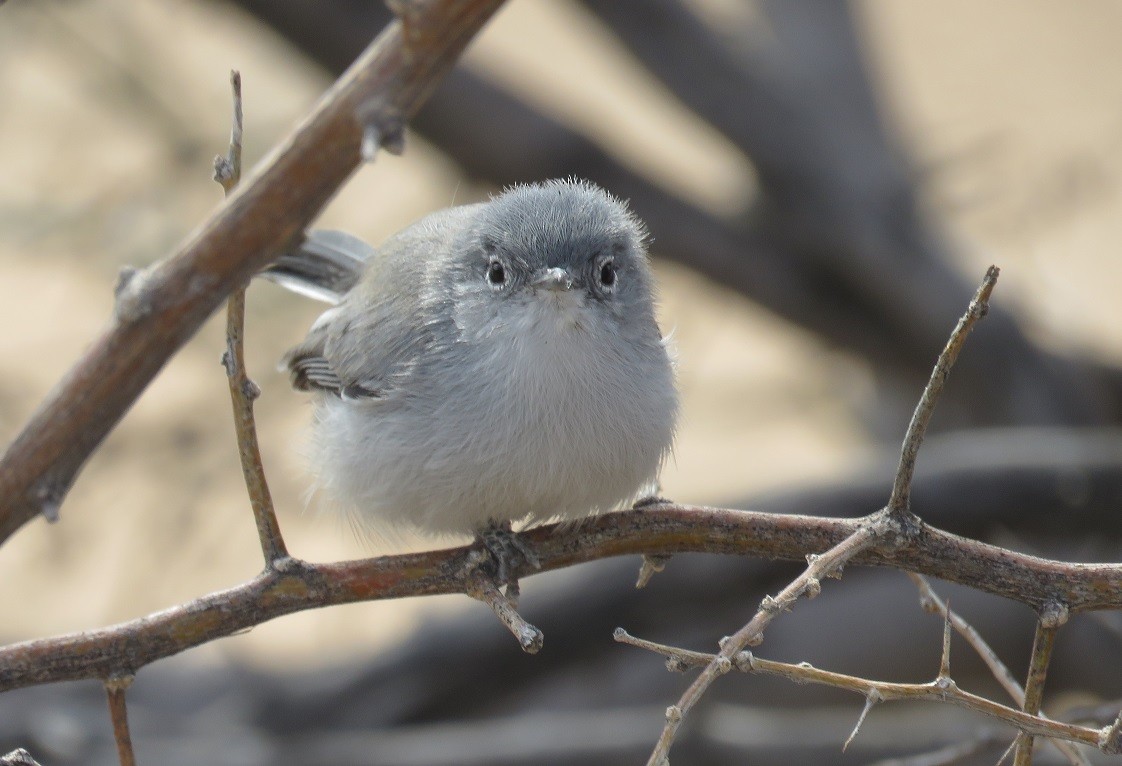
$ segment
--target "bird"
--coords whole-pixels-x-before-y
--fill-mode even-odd
[[[315,406],[308,453],[316,487],[359,528],[377,533],[405,530],[441,537],[473,534],[478,540],[520,524],[578,520],[653,496],[661,468],[672,450],[680,402],[670,349],[657,324],[646,227],[622,201],[592,183],[576,178],[515,185],[483,202],[440,209],[389,238],[377,250],[351,234],[312,230],[298,247],[280,257],[263,275],[289,288],[332,304],[281,362],[295,388],[310,393]]]

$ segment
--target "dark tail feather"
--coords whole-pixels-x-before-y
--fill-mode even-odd
[[[333,304],[338,303],[344,294],[354,286],[362,274],[367,262],[376,252],[374,248],[358,238],[340,231],[326,230],[310,231],[299,247],[283,254],[259,275],[295,292],[311,298]]]

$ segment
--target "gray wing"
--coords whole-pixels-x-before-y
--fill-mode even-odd
[[[383,399],[406,384],[417,363],[433,345],[434,315],[440,295],[433,289],[455,242],[459,240],[477,205],[448,209],[432,214],[386,241],[367,265],[360,279],[335,307],[322,314],[303,342],[287,353],[282,362],[289,370],[294,388],[304,390],[318,390],[347,399]]]

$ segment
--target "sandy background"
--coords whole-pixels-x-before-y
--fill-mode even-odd
[[[105,0],[34,4],[11,0],[0,11],[0,439],[8,442],[44,395],[106,323],[116,274],[123,265],[144,265],[167,255],[222,198],[210,176],[211,157],[226,148],[229,107],[227,71],[239,67],[245,82],[247,164],[255,162],[301,117],[329,80],[252,21],[216,2]],[[875,0],[857,6],[885,111],[923,174],[926,200],[961,244],[961,266],[972,279],[991,261],[1004,267],[999,299],[1019,312],[1037,338],[1122,363],[1119,185],[1122,177],[1122,6],[1112,0],[917,3]],[[251,577],[261,558],[237,463],[224,376],[218,362],[223,343],[220,325],[213,320],[171,363],[85,469],[54,526],[35,521],[0,549],[0,641],[18,640],[131,619]],[[659,263],[664,328],[674,328],[685,408],[675,461],[664,473],[665,494],[689,502],[716,503],[757,491],[845,473],[880,449],[862,424],[876,401],[861,363],[679,268]],[[735,215],[753,199],[752,168],[738,152],[667,97],[589,15],[566,2],[537,3],[512,1],[469,50],[467,65],[484,71],[590,135],[629,164],[720,214]],[[286,347],[299,339],[318,307],[266,284],[250,292],[249,370],[264,390],[258,409],[264,456],[289,548],[303,558],[326,560],[370,555],[342,524],[303,507],[307,479],[297,450],[309,409],[273,366]],[[405,158],[382,157],[359,173],[327,210],[320,225],[346,229],[376,242],[429,210],[485,196],[436,151],[412,137]],[[473,608],[464,598],[351,606],[289,617],[194,652],[198,659],[311,662],[341,650],[371,650],[405,633],[425,609]],[[706,13],[730,12],[722,3],[705,2]]]

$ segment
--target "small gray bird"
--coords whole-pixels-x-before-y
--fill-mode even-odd
[[[265,275],[293,289],[337,304],[317,319],[306,339],[283,358],[295,387],[315,394],[315,419],[311,455],[318,486],[362,526],[379,532],[405,527],[429,534],[481,533],[519,521],[571,520],[614,508],[652,491],[673,439],[678,403],[671,361],[655,319],[644,227],[622,202],[587,181],[559,180],[512,187],[488,202],[450,208],[432,214],[387,240],[377,252],[357,239],[337,232],[313,232],[298,251],[283,256]]]

